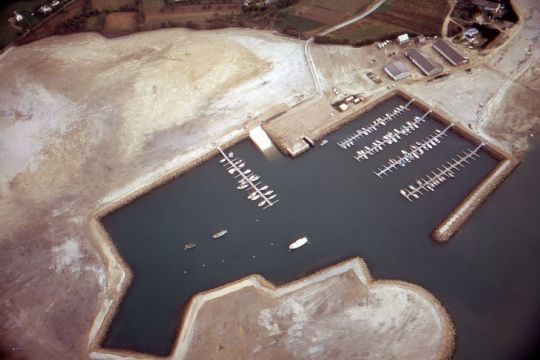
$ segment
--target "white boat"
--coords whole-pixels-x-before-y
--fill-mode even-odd
[[[258,190],[262,191],[267,190],[268,189],[268,185],[265,185]]]
[[[217,239],[227,234],[229,232],[226,230],[222,230],[212,235],[213,238],[216,239]]]
[[[322,146],[326,145],[328,142],[329,141],[325,139],[319,144]]]
[[[228,154],[229,158],[232,158],[234,156],[233,152],[231,152]]]
[[[308,238],[307,237],[303,237],[295,241],[289,245],[289,251],[300,248],[300,247],[304,245],[308,242]]]
[[[260,207],[264,206],[266,204],[266,200],[264,200],[258,203],[259,208]]]
[[[248,185],[247,184],[244,184],[240,185],[236,188],[239,190],[241,190],[247,188]]]
[[[222,158],[219,162],[223,164],[226,160],[225,158]]]

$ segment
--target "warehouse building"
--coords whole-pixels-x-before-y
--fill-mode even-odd
[[[433,46],[436,51],[440,54],[453,65],[456,66],[464,64],[468,62],[468,58],[467,58],[462,55],[456,50],[445,40],[440,39],[435,42]]]
[[[389,77],[396,81],[400,80],[407,77],[411,75],[411,73],[409,69],[406,65],[399,61],[396,61],[389,64],[387,64],[384,68],[384,70]]]
[[[429,76],[434,75],[442,71],[442,66],[436,63],[430,58],[426,56],[419,49],[413,48],[405,52],[406,57],[421,70],[424,75]]]

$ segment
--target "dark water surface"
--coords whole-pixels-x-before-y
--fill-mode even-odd
[[[236,183],[215,158],[107,216],[103,222],[134,274],[134,279],[113,321],[103,346],[164,355],[168,354],[176,336],[184,305],[192,295],[257,272],[276,284],[285,283],[350,257],[362,256],[375,278],[404,280],[421,286],[434,294],[448,310],[455,323],[457,334],[456,359],[514,359],[532,354],[540,333],[540,244],[535,222],[540,220],[540,150],[535,150],[460,232],[446,246],[435,243],[428,234],[498,163],[485,153],[450,181],[411,204],[398,191],[461,151],[475,147],[453,134],[419,160],[381,180],[371,173],[390,157],[396,157],[401,149],[443,127],[432,119],[415,132],[366,161],[358,163],[353,157],[356,147],[346,152],[336,145],[336,141],[405,101],[396,97],[370,111],[359,119],[328,136],[329,143],[323,147],[318,146],[295,160],[283,157],[269,161],[248,140],[230,148],[279,195],[280,203],[264,212],[245,198],[246,193],[236,189]],[[358,144],[363,146],[421,112],[414,108]],[[301,236],[307,236],[311,243],[293,254],[287,251],[288,244]],[[211,234],[225,228],[230,233],[218,240],[212,240]],[[191,240],[198,245],[186,253],[182,247]]]

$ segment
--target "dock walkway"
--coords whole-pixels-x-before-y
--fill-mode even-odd
[[[232,152],[228,155],[219,147],[217,148],[223,157],[220,161],[227,169],[229,174],[234,176],[235,179],[239,178],[237,190],[245,190],[247,191],[252,190],[248,196],[248,200],[254,200],[263,199],[258,204],[259,207],[266,209],[274,205],[279,201],[276,194],[273,194],[273,190],[268,189],[268,186],[256,181],[261,177],[255,174],[249,169],[244,170],[245,162],[239,158],[233,158],[233,153]]]
[[[388,132],[380,138],[373,141],[370,146],[366,146],[362,149],[357,151],[354,157],[357,161],[367,160],[371,156],[378,152],[383,150],[383,148],[393,143],[397,143],[401,138],[402,136],[405,137],[410,134],[415,130],[419,128],[419,125],[425,122],[425,117],[432,111],[430,110],[421,117],[416,116],[413,121],[408,121],[398,129],[396,128]]]
[[[390,113],[386,113],[383,117],[379,117],[373,121],[367,126],[357,130],[351,135],[345,138],[336,144],[345,150],[353,146],[357,140],[364,136],[366,136],[375,131],[380,127],[385,126],[400,115],[405,111],[409,109],[409,106],[415,101],[412,99],[405,105],[400,105],[392,110]]]
[[[454,126],[453,124],[449,124],[443,131],[437,129],[435,133],[431,135],[424,140],[410,146],[409,151],[401,150],[402,155],[396,159],[390,158],[384,166],[372,172],[380,178],[384,175],[387,176],[400,166],[404,167],[416,159],[418,159],[426,152],[436,147],[445,136],[446,138],[448,130]]]
[[[408,188],[402,189],[399,191],[406,199],[412,202],[415,199],[419,199],[419,197],[425,193],[422,192],[433,191],[440,185],[447,181],[448,178],[455,178],[455,172],[459,171],[472,161],[480,157],[478,153],[485,144],[483,142],[473,150],[466,150],[461,154],[457,155],[458,159],[452,158],[451,161],[447,161],[445,165],[442,165],[443,170],[438,167],[436,171],[432,171],[432,175],[428,175],[416,181],[416,185],[409,185]]]

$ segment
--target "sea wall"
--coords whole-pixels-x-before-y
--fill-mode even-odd
[[[499,147],[480,136],[464,126],[458,121],[439,109],[434,109],[421,100],[415,98],[414,105],[424,111],[432,110],[430,117],[439,122],[445,127],[450,124],[454,124],[451,130],[468,141],[476,145],[484,144],[483,149],[485,152],[500,162],[498,166],[487,175],[461,203],[439,224],[431,234],[433,239],[439,242],[445,242],[451,239],[464,225],[475,212],[489,196],[519,164],[519,160]],[[412,99],[412,96],[401,90],[396,90],[395,94],[407,99]]]

